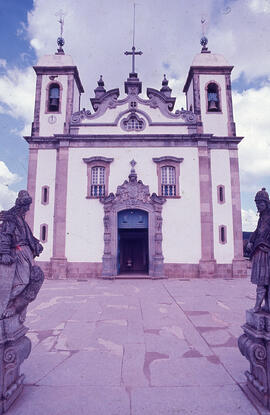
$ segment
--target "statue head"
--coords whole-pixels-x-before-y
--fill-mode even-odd
[[[30,206],[31,202],[32,204],[32,199],[28,192],[25,190],[21,190],[20,192],[19,190],[18,196],[15,202],[15,207],[24,213],[25,213],[29,210]]]
[[[267,193],[265,188],[262,188],[261,190],[256,193],[255,200],[256,205],[259,213],[263,212],[264,211],[268,208],[270,207],[270,202],[268,193]]]

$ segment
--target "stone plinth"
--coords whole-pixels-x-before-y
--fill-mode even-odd
[[[242,327],[244,332],[238,339],[238,345],[241,352],[248,360],[250,363],[250,370],[245,372],[247,379],[247,385],[249,389],[265,407],[270,408],[270,386],[269,388],[270,380],[270,314],[263,312],[254,313],[253,310],[246,310],[246,324]]]
[[[31,349],[31,342],[25,335],[28,329],[23,325],[24,315],[15,314],[14,316],[0,320],[0,414],[4,414],[17,398],[23,389],[24,374],[20,374],[20,366],[25,359],[29,356]]]

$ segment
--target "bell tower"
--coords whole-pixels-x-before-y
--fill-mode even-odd
[[[200,129],[200,133],[211,133],[220,136],[236,136],[235,125],[233,117],[233,112],[231,90],[231,72],[234,66],[230,66],[222,55],[211,53],[206,46],[208,41],[204,35],[201,39],[202,48],[201,53],[196,55],[192,62],[184,89],[186,96],[187,109],[196,113],[202,123]]]
[[[69,132],[69,125],[72,114],[80,109],[80,96],[84,91],[77,68],[74,64],[71,56],[65,54],[63,48],[65,42],[62,36],[63,32],[63,17],[60,17],[59,23],[61,24],[61,33],[57,40],[58,47],[57,52],[53,55],[46,55],[41,57],[34,69],[37,75],[36,84],[35,106],[34,113],[34,121],[32,124],[32,136],[51,136],[55,134],[64,134]]]

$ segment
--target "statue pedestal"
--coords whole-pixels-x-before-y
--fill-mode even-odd
[[[23,390],[23,385],[24,375],[20,373],[20,366],[25,359],[29,356],[31,349],[31,342],[25,335],[28,330],[23,324],[24,316],[17,314],[14,316],[0,320],[0,415],[7,411],[12,404]]]
[[[250,363],[250,370],[245,372],[247,379],[247,385],[249,389],[265,407],[270,408],[270,330],[270,314],[262,311],[258,313],[254,313],[253,310],[246,310],[246,324],[242,327],[244,332],[238,339],[238,344],[241,354],[245,356]]]

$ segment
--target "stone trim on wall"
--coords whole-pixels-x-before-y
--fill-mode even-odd
[[[117,134],[111,134],[108,138],[108,135],[104,134],[97,135],[97,134],[78,135],[74,134],[56,134],[53,136],[41,136],[37,137],[29,136],[24,137],[28,143],[38,145],[39,148],[58,148],[59,143],[63,141],[65,142],[67,146],[74,148],[86,148],[99,147],[114,148],[118,146],[121,147],[171,147],[198,147],[202,140],[207,142],[208,148],[222,148],[227,149],[232,148],[236,148],[243,138],[244,137],[220,136],[214,136],[211,134],[195,134],[155,134],[129,135],[125,134],[121,135]]]
[[[239,169],[238,156],[238,150],[229,150],[230,161],[231,183],[232,210],[233,221],[234,235],[234,250],[235,258],[242,258],[243,254],[242,228],[241,206],[240,191]]]
[[[66,262],[66,279],[74,279],[81,280],[93,278],[102,278],[102,262]],[[194,264],[164,263],[164,276],[167,278],[191,279],[200,277],[199,264]],[[246,277],[246,271],[247,261],[245,261],[242,267],[242,273],[240,273],[233,275],[233,268],[232,264],[216,264],[216,272],[215,277],[225,279],[229,279],[237,277],[242,278]],[[52,279],[52,265],[50,261],[36,261],[36,263],[43,271],[46,279]],[[152,279],[150,275],[148,279]]]
[[[76,66],[36,66],[38,65],[34,66],[33,67],[37,75],[54,75],[52,76],[59,75],[69,75],[69,74],[73,75],[77,85],[79,92],[83,94],[84,90],[80,79],[78,70]]]
[[[191,66],[188,75],[185,85],[184,84],[183,92],[187,92],[191,81],[194,76],[200,74],[215,75],[219,74],[230,75],[233,68],[233,66]]]
[[[214,244],[213,213],[212,190],[211,162],[210,151],[205,142],[202,142],[198,149],[199,163],[200,196],[201,227],[201,259],[199,265],[200,265],[199,269],[200,277],[210,277],[215,276],[216,270],[216,262],[214,258]]]
[[[32,133],[31,131],[32,136],[39,136],[40,126],[40,111],[41,97],[42,79],[42,75],[40,74],[37,75],[36,84],[35,100],[34,115],[34,120],[32,124]]]
[[[66,117],[64,125],[64,133],[68,134],[70,126],[72,114],[73,113],[74,97],[74,76],[69,74],[68,76],[67,85],[67,92],[66,111]]]
[[[28,167],[28,175],[27,190],[30,195],[32,198],[32,203],[29,210],[26,215],[26,219],[31,229],[34,229],[34,212],[35,208],[36,186],[36,182],[37,166],[38,152],[38,148],[36,147],[30,146],[29,150]]]
[[[231,87],[231,79],[229,74],[226,74],[225,76],[226,92],[227,106],[228,120],[228,134],[231,136],[236,136],[236,129],[234,121],[233,110],[232,100]]]
[[[55,187],[54,223],[53,228],[54,229],[53,240],[53,257],[51,258],[52,268],[52,274],[53,278],[66,278],[66,263],[67,261],[65,256],[66,236],[66,213],[67,191],[68,162],[69,153],[68,147],[63,144],[57,150],[56,168]]]

